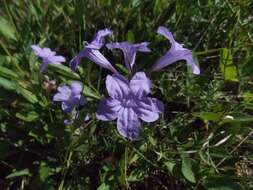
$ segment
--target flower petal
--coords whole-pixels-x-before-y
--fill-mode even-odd
[[[127,79],[126,80],[123,76],[116,74],[112,75],[108,75],[106,79],[106,86],[108,93],[110,96],[111,97],[118,100],[121,100],[127,97],[128,97],[130,91],[129,86]]]
[[[187,64],[192,67],[192,70],[193,74],[200,74],[200,70],[196,63],[194,62],[192,53],[190,50],[184,49],[186,50],[170,51],[166,53],[166,54],[156,61],[157,62],[153,65],[151,70],[153,71],[157,71],[162,69],[166,67],[171,64],[181,60],[186,60]]]
[[[73,110],[74,106],[71,102],[62,102],[61,106],[62,110],[66,113],[69,113]]]
[[[125,137],[132,140],[135,139],[137,139],[139,135],[141,125],[139,120],[136,114],[132,108],[122,108],[119,112],[118,116],[117,125],[117,129],[120,134]]]
[[[60,93],[56,93],[53,97],[53,101],[63,101],[67,100],[66,96],[64,94]]]
[[[84,96],[81,95],[79,102],[80,107],[81,106],[84,106],[86,104],[86,100]]]
[[[42,57],[44,55],[43,51],[42,47],[41,49],[38,45],[31,45],[32,51],[33,49],[34,54],[40,57]]]
[[[151,83],[150,79],[147,78],[145,73],[143,72],[139,72],[137,73],[133,76],[133,77],[130,82],[130,87],[135,96],[137,96],[139,98],[147,96],[150,93]]]
[[[152,110],[155,112],[159,113],[163,113],[164,111],[164,106],[163,102],[160,101],[155,98],[147,98],[150,99],[152,106]]]
[[[194,60],[192,54],[189,54],[186,58],[187,65],[191,66],[192,72],[194,74],[199,75],[200,73],[200,68],[199,67]]]
[[[68,103],[72,104],[73,106],[78,105],[80,105],[80,100],[81,102],[82,95],[79,94],[75,95],[71,96],[71,97],[68,101]]]
[[[91,49],[87,48],[87,52],[86,57],[95,63],[104,68],[109,70],[114,73],[117,73],[117,71],[111,64],[103,55],[104,54],[101,54],[99,50]]]
[[[82,84],[80,82],[76,81],[74,81],[73,83],[72,81],[71,87],[70,85],[72,93],[78,95],[76,94],[80,94],[82,90]]]
[[[99,30],[97,33],[92,41],[92,42],[85,46],[85,48],[79,53],[70,61],[70,65],[72,70],[76,70],[77,66],[80,62],[80,60],[82,57],[86,57],[100,66],[113,72],[113,73],[117,73],[116,69],[112,66],[110,62],[99,52],[99,50],[104,44],[104,37],[112,34],[112,31],[106,28],[107,29]]]
[[[87,50],[85,49],[83,50],[76,55],[70,62],[70,66],[73,71],[75,71],[77,67],[80,62],[82,57],[85,57]]]
[[[71,91],[69,87],[65,85],[64,86],[60,86],[56,89],[60,92],[63,93],[71,93]]]
[[[54,51],[53,51],[49,48],[45,47],[44,49],[43,47],[43,52],[45,57],[48,57],[53,56],[57,53]]]
[[[45,70],[48,64],[48,61],[47,61],[43,59],[43,61],[40,66],[40,73],[43,73]]]
[[[121,108],[120,102],[118,100],[111,98],[105,98],[100,101],[96,114],[97,119],[105,121],[109,121],[114,120],[118,117],[118,112]]]
[[[174,52],[170,51],[165,54],[165,55],[158,59],[152,67],[152,71],[157,71],[162,69],[167,66],[180,60],[184,60],[188,55],[190,52],[185,50],[183,51],[172,51]]]
[[[52,63],[57,64],[61,64],[61,62],[65,62],[67,60],[62,56],[51,56],[53,57],[49,57],[49,61]]]
[[[149,42],[140,42],[142,43],[137,43],[132,45],[136,48],[137,51],[144,52],[151,52],[151,51],[148,47],[148,45],[151,43]]]
[[[73,71],[75,71],[77,67],[81,60],[81,58],[85,57],[102,67],[111,71],[114,73],[117,73],[117,71],[105,57],[101,54],[99,50],[92,49],[88,48],[86,48],[76,55],[70,62],[70,66]]]
[[[69,98],[71,94],[71,91],[69,87],[67,86],[61,86],[57,88],[58,92],[59,93],[56,93],[53,97],[53,101],[67,101]]]
[[[116,42],[114,43],[110,43],[106,44],[106,47],[111,50],[112,49],[119,49],[123,52],[124,56],[125,64],[130,72],[135,62],[136,54],[137,51],[144,52],[150,52],[150,50],[147,46],[150,44],[147,42],[145,42],[134,44],[127,42]]]
[[[157,100],[153,98],[146,98],[142,100],[137,102],[137,108],[136,106],[135,111],[139,118],[146,122],[152,122],[156,121],[159,117],[159,112],[163,110],[161,102],[157,102]]]
[[[100,30],[98,31],[90,44],[86,45],[86,48],[96,49],[100,49],[104,44],[104,40],[105,42],[104,38],[105,36],[112,35],[113,32],[109,29],[105,28],[106,29]]]
[[[44,71],[49,63],[57,64],[61,64],[60,63],[65,61],[65,58],[62,56],[55,56],[56,52],[51,50],[51,49],[46,47],[44,48],[40,48],[40,47],[36,45],[32,45],[31,47],[33,50],[35,54],[36,55],[41,58],[42,58],[43,63],[40,66],[40,71],[41,73],[44,72]]]
[[[176,44],[174,43],[176,42],[172,34],[166,27],[162,26],[160,26],[157,31],[158,34],[162,35],[170,41],[171,45],[171,49],[175,49]]]
[[[191,66],[192,67],[192,71],[194,74],[198,74],[201,72],[200,71],[197,65],[194,61],[193,59],[192,52],[189,50],[183,47],[182,44],[177,43],[179,42],[176,42],[172,34],[166,27],[160,26],[158,29],[157,33],[162,35],[166,37],[170,42],[171,43],[171,47],[169,51],[163,56],[157,60],[153,66],[152,65],[151,71],[157,71],[162,69],[167,66],[180,60],[186,60],[187,64]]]

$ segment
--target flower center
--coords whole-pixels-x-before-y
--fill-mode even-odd
[[[129,107],[127,108],[131,107],[134,107],[135,105],[134,101],[132,99],[128,98],[127,98],[125,100],[124,98],[121,102],[121,105],[124,107]]]

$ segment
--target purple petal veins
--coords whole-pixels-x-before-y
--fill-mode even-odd
[[[170,41],[171,46],[169,50],[165,55],[158,59],[151,69],[152,71],[156,71],[160,70],[169,65],[180,60],[185,60],[187,63],[187,65],[191,66],[193,74],[200,74],[200,70],[196,63],[194,61],[193,56],[191,51],[183,47],[182,44],[177,43],[179,42],[176,42],[172,34],[166,27],[160,26],[158,29],[157,33],[164,36],[165,37]]]
[[[141,125],[137,115],[133,109],[134,108],[122,108],[119,112],[118,114],[117,127],[118,132],[123,136],[132,140],[138,138],[140,130],[140,127]]]
[[[151,85],[151,81],[147,78],[145,72],[139,72],[134,75],[130,81],[118,74],[108,75],[106,79],[106,86],[108,93],[110,97],[102,99],[100,102],[96,113],[97,119],[105,121],[111,121],[117,119],[117,129],[120,134],[125,137],[132,140],[138,138],[140,130],[141,125],[140,120],[147,122],[151,122],[155,121],[159,118],[159,114],[163,112],[163,103],[154,98],[147,97],[150,92]]]
[[[102,30],[99,30],[93,39],[91,43],[86,46],[86,48],[97,49],[103,48],[101,47],[104,45],[105,41],[104,37],[109,36],[107,35],[112,35],[113,32],[109,29],[106,28]]]
[[[57,53],[46,47],[45,48],[41,48],[37,45],[32,45],[31,47],[35,55],[42,59],[42,64],[40,66],[40,72],[43,72],[46,68],[49,63],[56,64],[61,64],[61,63],[66,61],[64,57],[63,56],[59,56],[55,55]]]
[[[123,52],[125,64],[128,70],[131,72],[133,66],[135,62],[136,56],[137,51],[142,52],[150,52],[151,50],[147,47],[149,44],[149,42],[145,42],[134,44],[127,42],[117,42],[113,43],[110,43],[106,44],[106,47],[111,50],[112,49],[119,49]]]
[[[112,34],[112,31],[108,29],[102,29],[104,30],[99,30],[93,39],[92,42],[85,46],[83,50],[76,55],[70,62],[70,65],[71,69],[75,71],[77,67],[81,60],[81,58],[86,58],[97,64],[102,67],[109,70],[114,73],[117,73],[116,69],[112,66],[110,62],[103,56],[99,50],[100,49],[101,49],[105,42],[105,37]]]
[[[69,86],[66,86],[66,85],[58,87],[58,91],[53,97],[53,101],[60,102],[62,102],[61,107],[64,112],[69,113],[74,109],[74,107],[79,105],[83,106],[86,102],[85,98],[81,95],[82,87],[81,83],[80,83],[76,81]]]

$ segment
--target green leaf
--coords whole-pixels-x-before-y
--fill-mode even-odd
[[[204,120],[211,121],[219,121],[221,119],[222,115],[222,113],[206,112],[203,112],[199,113],[194,113],[193,115],[196,117],[198,117]]]
[[[134,34],[130,29],[127,33],[127,41],[132,42],[132,43],[135,42],[135,38]]]
[[[182,158],[182,162],[181,171],[184,177],[189,181],[193,183],[196,183],[195,174],[194,176],[193,168],[192,164],[193,164],[191,159],[189,158]]]
[[[36,112],[32,111],[31,112],[25,113],[16,113],[16,117],[22,120],[29,122],[36,120],[39,116]]]
[[[154,11],[157,15],[159,12],[162,12],[160,11],[166,7],[166,4],[168,4],[168,1],[166,0],[156,0],[155,3],[154,7]]]
[[[122,72],[127,75],[128,73],[128,71],[126,67],[121,64],[116,64],[117,69],[121,71]]]
[[[6,179],[15,178],[13,177],[27,176],[31,176],[31,174],[28,168],[21,170],[12,172],[10,175],[6,176]]]
[[[85,85],[83,85],[83,92],[85,96],[91,97],[96,99],[100,99],[100,96],[98,94],[97,92],[96,94],[95,90],[92,90],[89,86]]]
[[[74,79],[80,79],[80,77],[77,73],[73,72],[70,68],[65,66],[61,64],[58,65],[54,64],[49,64],[48,67],[48,69],[53,71],[54,72],[61,74],[63,76],[64,76]]]
[[[221,72],[225,80],[238,82],[237,69],[235,65],[233,63],[233,59],[232,55],[231,50],[230,50],[226,48],[222,48],[221,50],[220,61],[220,66]]]
[[[226,123],[253,123],[253,116],[246,114],[239,113],[235,114],[232,114],[231,119],[228,119],[224,118],[223,122]]]
[[[17,93],[22,95],[25,99],[32,103],[34,103],[38,102],[38,100],[36,96],[31,92],[17,85],[16,84],[16,89]]]
[[[79,146],[74,149],[75,151],[80,152],[83,154],[87,153],[89,149],[88,145],[87,144],[83,144]]]
[[[51,174],[51,168],[42,164],[40,165],[39,174],[40,179],[43,183]]]
[[[145,174],[142,172],[138,170],[134,170],[128,175],[127,180],[127,181],[131,182],[135,182],[142,181],[144,178]]]
[[[16,74],[17,73],[7,68],[0,66],[0,75],[7,78],[14,79],[12,78],[17,79],[18,77],[18,75]]]
[[[0,87],[2,87],[8,90],[13,90],[15,85],[14,84],[13,82],[1,77],[0,78]]]
[[[173,170],[176,165],[176,163],[171,161],[167,161],[166,163],[165,161],[165,165],[169,172],[172,173],[173,173]]]
[[[36,96],[31,92],[27,90],[15,83],[4,78],[0,77],[0,87],[2,87],[8,90],[13,90],[24,97],[24,98],[28,100],[29,102],[34,103],[38,102],[38,100]]]
[[[15,34],[15,30],[11,24],[5,19],[2,17],[0,17],[0,34],[5,37],[5,38],[14,40],[16,41],[17,39]]]
[[[110,190],[111,189],[109,185],[105,183],[103,183],[96,189],[99,190]]]

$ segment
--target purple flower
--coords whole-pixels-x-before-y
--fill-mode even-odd
[[[36,45],[32,45],[31,47],[36,56],[40,57],[42,59],[42,63],[40,67],[40,72],[43,72],[46,68],[49,63],[57,64],[61,64],[61,62],[65,62],[65,58],[63,56],[59,56],[55,55],[56,53],[55,51],[51,51],[51,49],[46,47],[47,48],[40,48],[40,47]]]
[[[82,87],[81,83],[79,82],[73,82],[70,86],[66,86],[66,85],[58,87],[58,93],[55,94],[53,98],[53,102],[54,101],[62,102],[61,107],[64,112],[69,113],[73,110],[74,107],[79,105],[83,106],[84,105],[86,101],[84,97],[81,95]]]
[[[200,74],[200,70],[196,63],[194,61],[193,56],[191,51],[185,48],[183,48],[182,44],[180,44],[174,40],[172,33],[165,27],[161,26],[158,29],[157,33],[164,36],[165,37],[170,41],[171,47],[167,53],[159,59],[156,62],[152,68],[152,71],[156,71],[160,70],[165,67],[171,64],[180,60],[185,60],[189,66],[191,66],[193,74]]]
[[[151,50],[147,47],[149,44],[149,42],[145,42],[134,44],[132,44],[128,42],[116,42],[114,43],[110,43],[106,44],[106,47],[111,50],[112,49],[118,49],[122,50],[123,54],[124,54],[124,58],[125,64],[128,70],[131,72],[133,66],[135,62],[136,54],[137,51],[142,52],[150,52]]]
[[[71,69],[75,71],[77,67],[77,66],[80,62],[81,58],[85,57],[102,67],[111,71],[114,73],[117,73],[116,69],[112,66],[110,62],[103,56],[99,50],[100,49],[101,49],[104,44],[104,37],[112,34],[112,31],[108,29],[102,29],[104,30],[99,30],[93,39],[92,42],[85,46],[85,48],[74,57],[70,62]]]
[[[164,108],[163,103],[154,98],[146,96],[150,93],[151,81],[147,78],[144,72],[137,72],[129,82],[126,78],[118,74],[108,75],[106,79],[106,87],[110,98],[105,98],[100,101],[96,115],[99,120],[107,121],[111,121],[117,119],[117,129],[120,134],[125,137],[131,139],[136,139],[139,135],[141,125],[140,123],[140,119],[146,122],[151,122],[155,121],[159,118],[159,114],[163,112]]]

